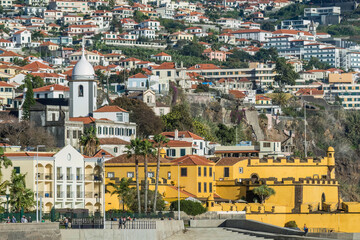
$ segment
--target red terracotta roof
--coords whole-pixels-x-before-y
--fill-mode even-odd
[[[175,69],[175,63],[171,62],[166,62],[164,63],[163,63],[158,66],[154,66],[153,69],[160,69],[158,70],[163,69]]]
[[[0,81],[0,86],[3,87],[9,87],[13,88],[14,86],[7,83],[3,81]]]
[[[206,157],[195,155],[185,155],[185,156],[178,158],[172,161],[171,162],[175,165],[185,166],[194,165],[211,166],[215,163],[206,158]]]
[[[235,98],[245,98],[246,96],[246,94],[241,91],[237,90],[229,90],[229,94],[233,95]]]
[[[70,90],[69,87],[68,87],[61,85],[55,84],[51,84],[53,85],[49,85],[34,89],[33,92],[40,92],[57,91],[68,91]],[[53,88],[52,90],[50,89]]]
[[[36,71],[40,69],[54,69],[49,66],[37,61],[35,61],[29,64],[24,66],[23,69],[24,70],[32,71]]]
[[[205,139],[189,131],[178,131],[178,137],[180,138],[182,137],[187,138],[191,138],[197,140],[203,140]],[[175,136],[175,132],[162,132],[161,135],[165,135],[163,136],[170,138],[174,138]]]
[[[127,111],[117,106],[113,106],[115,105],[111,106],[104,106],[94,111],[95,112],[127,112]]]
[[[114,156],[108,152],[102,149],[101,149],[92,157],[96,157],[99,158],[105,156],[103,157],[109,157],[113,158]],[[104,155],[103,154],[104,152]]]
[[[134,75],[129,77],[130,78],[149,78],[147,76],[142,73],[138,73]]]
[[[96,119],[92,118],[94,117],[72,117],[74,118],[69,118],[69,121],[76,121],[83,122],[85,124],[89,124],[95,122]]]
[[[129,142],[128,142],[119,138],[99,138],[100,145],[128,145],[131,143]]]

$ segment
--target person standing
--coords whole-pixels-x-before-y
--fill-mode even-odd
[[[65,217],[64,221],[65,225],[65,229],[68,229],[69,222],[68,218]]]
[[[30,223],[32,223],[32,220],[31,216],[29,216],[28,221]]]
[[[10,223],[11,221],[10,217],[8,216],[6,220],[6,223]]]
[[[17,222],[15,216],[13,216],[11,220],[12,223],[16,223]]]
[[[308,228],[305,223],[303,229],[305,234],[304,234],[305,236],[308,232]]]
[[[123,221],[122,217],[119,217],[119,229],[122,229]]]

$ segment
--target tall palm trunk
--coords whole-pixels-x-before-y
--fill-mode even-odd
[[[145,154],[144,157],[144,165],[145,181],[145,185],[144,202],[144,209],[145,213],[146,213],[148,209],[147,210],[148,201],[147,203],[148,197],[148,163],[147,154]]]
[[[159,180],[160,161],[160,147],[158,147],[157,152],[157,160],[156,177],[156,181],[155,188],[154,197],[153,212],[156,213],[157,200],[157,196]]]
[[[140,194],[139,179],[139,173],[138,169],[139,169],[137,157],[135,156],[136,172],[136,188],[137,192],[138,208],[138,212],[140,215],[141,211],[141,203]]]

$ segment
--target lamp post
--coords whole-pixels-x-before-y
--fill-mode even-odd
[[[304,143],[304,147],[305,159],[307,156],[307,138],[306,140],[307,134],[307,129],[306,124],[307,126],[306,117],[306,101],[304,101],[304,136],[305,140]]]
[[[178,165],[178,220],[180,220],[180,164],[183,162],[179,162]]]
[[[37,148],[37,154],[36,165],[37,163],[36,168],[36,221],[38,224],[39,220],[39,214],[38,210],[39,206],[38,201],[39,196],[38,185],[39,172],[38,171],[38,148],[41,147],[45,147],[45,145],[37,145],[36,150]]]

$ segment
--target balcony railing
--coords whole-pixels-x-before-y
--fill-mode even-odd
[[[66,180],[71,181],[73,180],[73,174],[67,174],[66,176]]]
[[[102,181],[102,179],[101,175],[97,174],[85,174],[85,180],[88,181]]]
[[[101,194],[96,192],[85,192],[85,198],[101,198]]]
[[[81,174],[76,174],[76,180],[78,181],[82,181],[83,179],[83,175]]]
[[[44,191],[46,192],[42,191],[39,191],[39,197],[48,198],[52,198],[53,192],[51,191]],[[36,193],[35,194],[36,196]]]
[[[73,198],[73,192],[66,192],[66,198]]]
[[[83,194],[84,196],[83,192],[76,192],[76,198],[83,198]]]
[[[56,179],[61,181],[65,179],[64,178],[63,174],[57,174],[57,175]]]
[[[50,173],[45,173],[45,180],[52,180],[53,179],[53,175]]]
[[[50,173],[38,173],[38,180],[52,180],[53,178],[52,179],[52,174]],[[37,178],[35,173],[35,175],[35,181]]]
[[[56,196],[58,197],[56,198],[63,198],[63,192],[57,192]]]

